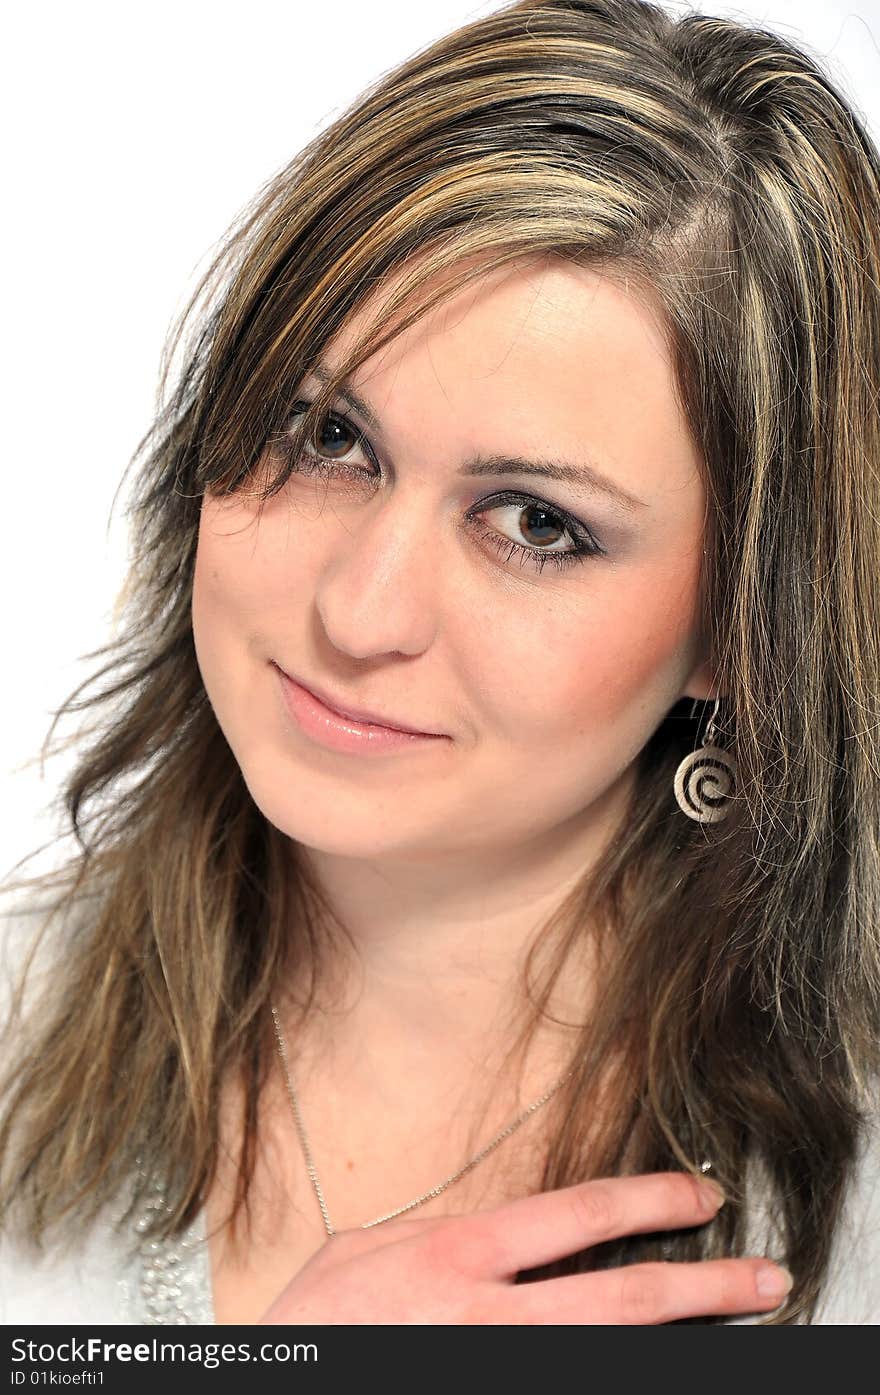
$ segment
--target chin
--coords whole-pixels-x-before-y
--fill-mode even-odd
[[[400,801],[387,799],[375,791],[340,788],[340,783],[313,771],[297,771],[294,762],[279,760],[277,752],[263,751],[239,762],[245,783],[254,802],[267,821],[287,837],[305,847],[334,856],[357,858],[376,858],[405,851],[416,852],[420,843],[431,842],[431,831],[416,826],[410,819],[407,827],[395,827]]]

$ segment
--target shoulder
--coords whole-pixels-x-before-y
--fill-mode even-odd
[[[46,910],[33,904],[21,904],[0,910],[0,1032],[23,1022],[22,1004],[28,1004],[54,971],[59,936],[54,924],[46,924]],[[16,995],[20,986],[24,991],[20,1002]]]
[[[835,1237],[829,1269],[817,1309],[815,1321],[822,1324],[849,1325],[880,1324],[880,1107],[876,1107],[865,1128],[858,1161],[845,1203],[841,1222]]]
[[[136,1260],[108,1216],[95,1223],[84,1240],[71,1247],[48,1243],[39,1253],[6,1235],[0,1234],[0,1324],[21,1323],[39,1324],[136,1323],[140,1321],[139,1268]]]
[[[117,1229],[110,1208],[91,1226],[85,1239],[72,1246],[50,1241],[39,1252],[26,1244],[8,1229],[0,1230],[0,1324],[19,1322],[39,1324],[103,1322],[116,1323],[136,1321],[137,1271],[124,1236]],[[27,1046],[28,1010],[57,973],[63,960],[64,933],[50,923],[44,933],[45,912],[30,905],[0,912],[0,1057],[5,1065],[20,1059]]]

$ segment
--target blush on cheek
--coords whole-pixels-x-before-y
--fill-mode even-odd
[[[633,605],[629,617],[618,617],[592,634],[590,647],[584,651],[567,695],[560,698],[557,709],[583,714],[583,723],[595,729],[605,724],[613,727],[630,707],[643,714],[655,707],[658,722],[678,698],[698,658],[693,632],[694,618],[690,613],[682,614],[680,593],[667,607],[658,606],[656,590],[650,598],[645,594],[641,607]]]
[[[193,637],[197,660],[208,695],[219,716],[225,715],[225,706],[234,696],[236,675],[242,664],[241,646],[246,637],[239,611],[242,593],[236,584],[237,570],[227,555],[223,539],[203,526],[199,540],[193,575],[192,608]]]

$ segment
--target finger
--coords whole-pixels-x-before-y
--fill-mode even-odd
[[[395,1220],[375,1226],[366,1227],[360,1226],[334,1232],[324,1246],[330,1256],[344,1261],[353,1255],[380,1249],[386,1246],[417,1238],[440,1228],[448,1223],[449,1216],[443,1216],[412,1219]]]
[[[507,1287],[498,1306],[499,1322],[518,1324],[591,1325],[654,1325],[690,1317],[761,1313],[777,1308],[791,1284],[786,1272],[763,1257],[685,1262],[664,1262],[637,1264],[581,1275],[575,1275]],[[771,1292],[761,1292],[758,1275],[765,1275],[777,1285]]]
[[[622,1236],[703,1224],[715,1215],[723,1198],[716,1186],[681,1171],[620,1178],[600,1179],[515,1200],[492,1209],[457,1218],[447,1238],[459,1266],[483,1277],[510,1275],[575,1253],[591,1245]]]

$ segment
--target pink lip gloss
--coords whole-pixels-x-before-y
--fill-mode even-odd
[[[364,755],[385,754],[406,749],[411,751],[417,746],[426,747],[431,743],[448,741],[449,737],[429,734],[416,734],[343,716],[324,704],[307,689],[297,683],[274,664],[286,712],[298,728],[315,741],[332,750]]]

